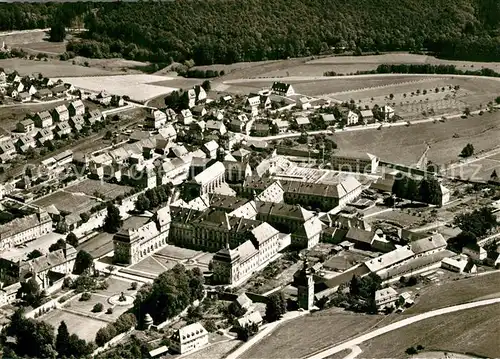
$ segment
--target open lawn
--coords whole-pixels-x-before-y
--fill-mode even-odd
[[[105,197],[110,200],[114,199],[120,195],[123,195],[128,192],[132,189],[131,187],[122,185],[114,184],[96,180],[89,179],[85,179],[77,184],[66,188],[65,190],[69,192],[76,193],[83,193],[89,196],[94,196],[95,192],[97,192]]]
[[[84,339],[89,342],[94,341],[97,331],[108,324],[106,321],[86,317],[63,310],[59,309],[55,309],[40,317],[37,320],[42,320],[54,326],[56,331],[62,320],[67,324],[68,329],[71,334],[77,334],[82,339]]]
[[[171,260],[167,260],[164,258],[159,258],[153,255],[146,258],[130,267],[131,269],[142,272],[150,273],[156,275],[158,275],[174,267],[177,263],[177,261]]]
[[[243,354],[240,358],[300,358],[317,351],[348,339],[368,330],[384,317],[373,315],[364,315],[345,312],[341,312],[337,309],[333,309],[319,312],[288,321],[281,325],[273,332]]]
[[[184,260],[192,258],[197,255],[202,253],[202,252],[189,249],[185,248],[178,247],[171,245],[167,245],[167,246],[163,248],[157,252],[156,253],[162,256],[168,257],[180,260]]]
[[[460,158],[458,156],[467,143],[473,143],[476,152],[487,150],[496,146],[500,131],[500,113],[487,113],[482,116],[475,116],[463,119],[462,118],[450,119],[444,122],[416,124],[409,126],[385,127],[380,130],[345,132],[339,132],[333,135],[333,139],[340,149],[372,153],[378,156],[384,161],[399,163],[410,165],[417,162],[426,147],[425,141],[429,143],[431,147],[427,155],[428,159],[440,165],[447,164]],[[454,134],[458,134],[458,138],[453,138]]]
[[[91,298],[87,301],[80,301],[80,295],[78,295],[70,301],[63,306],[63,310],[70,311],[76,313],[80,313],[85,316],[98,317],[102,316],[101,320],[110,321],[104,314],[107,308],[111,306],[107,300],[108,296],[103,296],[92,293]],[[96,313],[92,312],[93,306],[100,302],[103,305],[104,309],[102,312],[98,312]]]
[[[448,306],[460,304],[476,300],[481,300],[486,296],[494,294],[500,295],[500,271],[495,273],[441,283],[426,287],[419,291],[420,296],[415,299],[415,304],[404,313],[406,314],[417,314]]]
[[[140,102],[144,102],[152,98],[169,93],[177,89],[177,87],[172,87],[167,85],[169,80],[174,79],[171,77],[160,76],[154,75],[136,74],[130,75],[102,76],[72,77],[64,77],[63,81],[71,83],[77,87],[92,91],[98,92],[105,90],[109,93],[115,94],[123,96],[127,95],[133,100]],[[160,81],[163,85],[157,85]]]
[[[406,358],[405,350],[409,347],[421,345],[427,350],[448,351],[466,353],[472,353],[492,358],[500,356],[500,327],[497,320],[500,315],[500,303],[439,316],[418,322],[380,336],[360,345],[363,352],[359,357],[382,358]]]
[[[412,226],[423,220],[423,218],[408,213],[403,210],[399,210],[395,209],[395,210],[380,213],[376,215],[370,217],[366,220],[371,223],[378,221],[386,221],[399,224],[402,227]]]

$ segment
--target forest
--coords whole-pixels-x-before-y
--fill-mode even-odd
[[[83,38],[70,42],[66,50],[77,55],[100,58],[115,57],[166,63],[192,60],[197,65],[278,59],[350,51],[354,53],[403,50],[419,52],[424,49],[442,57],[486,61],[500,60],[500,41],[498,35],[500,16],[500,2],[493,0],[433,0],[427,1],[405,0],[275,0],[271,2],[263,0],[208,0],[204,1],[178,0],[165,2],[119,2],[50,4],[12,4],[0,5],[0,30],[21,29],[50,27],[62,23],[69,27],[84,24],[88,30]]]

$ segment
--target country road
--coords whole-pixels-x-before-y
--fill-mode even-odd
[[[347,132],[370,130],[376,130],[380,127],[384,129],[401,126],[409,126],[437,121],[441,120],[442,117],[446,117],[446,120],[461,118],[462,113],[457,113],[453,114],[448,114],[430,117],[419,120],[415,120],[409,121],[411,125],[408,125],[407,121],[394,122],[390,123],[379,123],[364,125],[345,127],[343,129],[327,130],[307,131],[308,135],[325,134],[339,134]],[[244,136],[247,140],[266,141],[280,140],[286,138],[300,137],[302,133],[300,132],[295,132],[291,133],[284,133],[282,134],[264,137]],[[481,110],[471,111],[471,115],[478,114]]]
[[[412,324],[430,318],[441,315],[488,305],[500,303],[500,298],[494,298],[485,300],[458,305],[448,307],[431,311],[410,317],[388,325],[347,341],[341,344],[330,347],[312,355],[306,357],[306,359],[323,359],[344,350],[349,350],[363,343],[376,337]]]

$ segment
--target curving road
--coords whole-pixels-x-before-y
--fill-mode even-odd
[[[494,298],[480,301],[457,305],[435,310],[414,316],[388,325],[340,344],[321,351],[305,358],[310,359],[323,359],[344,350],[351,350],[360,344],[376,337],[412,324],[417,322],[437,316],[473,308],[500,303],[500,298]]]

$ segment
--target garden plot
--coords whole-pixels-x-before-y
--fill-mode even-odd
[[[166,86],[168,80],[175,79],[171,77],[142,74],[135,74],[133,75],[99,76],[77,77],[66,77],[61,80],[72,84],[76,87],[95,92],[105,91],[109,93],[124,96],[129,96],[133,101],[144,102],[150,99],[161,95],[165,95],[178,89],[175,87],[170,87]],[[152,84],[161,82],[162,85]]]

